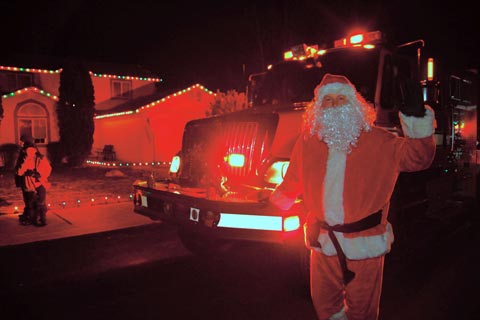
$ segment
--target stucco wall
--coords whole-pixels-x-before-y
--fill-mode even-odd
[[[204,117],[206,112],[210,107],[213,96],[200,89],[195,89],[191,91],[174,97],[147,110],[134,114],[95,120],[94,150],[102,149],[105,144],[114,144],[118,161],[129,162],[158,162],[169,161],[180,150],[184,126],[188,121]]]

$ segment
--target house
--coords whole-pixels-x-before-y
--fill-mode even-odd
[[[94,145],[98,150],[105,145],[114,145],[117,159],[124,163],[167,162],[180,150],[184,126],[190,120],[204,117],[214,99],[214,93],[205,88],[200,83],[184,89],[167,94],[159,93],[130,102],[112,109],[97,112],[95,119]]]
[[[162,80],[140,66],[87,62],[94,89],[96,117],[93,150],[101,149],[105,145],[114,145],[117,159],[124,161],[169,161],[174,149],[179,147],[183,126],[188,120],[204,116],[213,98],[213,93],[199,85],[172,92],[162,88]],[[20,144],[20,136],[25,133],[31,133],[40,149],[45,155],[48,144],[59,140],[56,110],[60,84],[61,62],[37,64],[35,69],[27,65],[21,66],[3,65],[0,61],[0,91],[3,109],[3,118],[0,118],[0,146],[6,144]]]

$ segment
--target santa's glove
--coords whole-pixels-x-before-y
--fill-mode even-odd
[[[404,77],[399,77],[397,80],[398,84],[397,89],[398,87],[399,108],[400,112],[407,116],[422,117],[425,115],[425,108],[420,83],[412,79]]]
[[[316,249],[314,248],[320,249],[321,247],[320,243],[318,241],[319,236],[320,232],[320,222],[316,221],[310,221],[304,224],[304,228],[305,244],[307,248],[312,249]]]

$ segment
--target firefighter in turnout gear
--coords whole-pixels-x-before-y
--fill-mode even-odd
[[[432,109],[424,104],[419,90],[413,81],[405,80],[400,86],[405,104],[400,104],[400,116],[404,137],[400,137],[374,125],[374,110],[357,91],[353,84],[345,76],[326,74],[314,92],[315,96],[304,115],[304,130],[298,139],[292,152],[289,168],[283,181],[270,196],[270,201],[282,210],[288,210],[301,194],[308,213],[305,226],[305,242],[311,253],[311,296],[319,319],[374,320],[378,318],[383,274],[384,257],[390,250],[394,238],[391,224],[387,220],[390,199],[400,172],[422,170],[428,168],[433,160],[435,152],[434,131],[434,114]]]

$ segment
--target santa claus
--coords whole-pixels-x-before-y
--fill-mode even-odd
[[[394,238],[392,228],[387,219],[390,200],[399,172],[423,170],[430,166],[435,153],[434,130],[434,114],[431,108],[423,105],[419,92],[411,81],[403,86],[407,104],[401,105],[399,115],[405,137],[400,137],[373,125],[375,114],[372,106],[366,102],[347,78],[339,75],[326,74],[315,90],[315,98],[305,112],[305,130],[296,143],[291,155],[290,164],[284,180],[270,196],[270,201],[283,210],[289,209],[300,194],[308,211],[305,233],[306,244],[311,250],[311,296],[319,319],[341,319],[358,320],[377,319],[378,315],[383,273],[384,257],[390,250]]]

